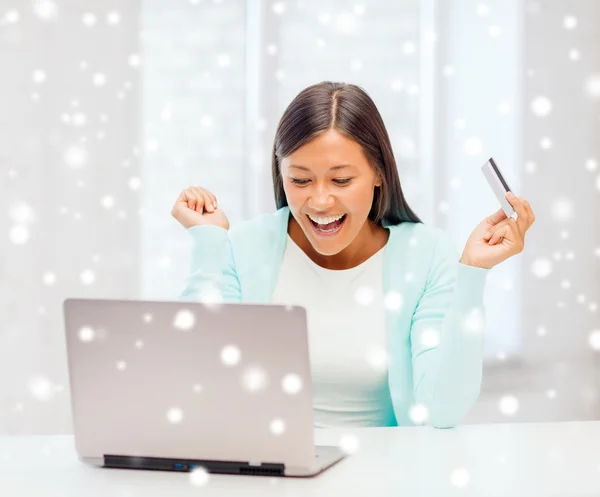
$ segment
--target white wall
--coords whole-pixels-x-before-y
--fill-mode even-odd
[[[521,301],[522,357],[511,364],[489,368],[484,376],[484,393],[469,418],[473,422],[507,419],[498,415],[497,402],[503,395],[511,394],[519,399],[520,409],[512,419],[519,421],[559,421],[581,419],[598,419],[600,412],[598,393],[600,374],[597,351],[589,347],[590,332],[600,329],[600,280],[599,276],[600,216],[599,171],[596,165],[600,158],[600,102],[586,91],[586,82],[592,74],[600,75],[600,4],[593,0],[582,0],[567,3],[548,1],[523,3],[524,32],[519,81],[522,95],[521,116],[522,143],[520,164],[521,191],[535,209],[537,219],[527,238],[527,249],[522,255]],[[537,116],[530,105],[539,96],[547,97],[552,104],[552,111],[545,117]],[[544,278],[535,276],[532,267],[543,258],[552,262],[552,272]],[[565,29],[563,21],[569,16],[577,18],[577,27]],[[539,145],[543,137],[551,138],[552,147],[546,150]],[[572,60],[568,55],[573,48],[580,52],[580,59]]]
[[[0,170],[0,388],[0,433],[41,433],[70,432],[71,428],[62,304],[66,297],[96,297],[131,298],[140,294],[139,192],[130,189],[129,180],[140,175],[135,149],[139,144],[139,71],[129,64],[129,56],[139,52],[138,34],[139,2],[105,2],[95,10],[96,24],[87,28],[81,19],[91,6],[75,0],[64,0],[50,17],[36,14],[32,2],[0,2]],[[120,11],[120,23],[108,24],[107,15],[114,10]],[[107,77],[102,87],[93,84],[96,73]]]

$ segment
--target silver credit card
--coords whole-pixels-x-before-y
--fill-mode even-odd
[[[506,192],[511,191],[511,190],[504,178],[493,158],[490,158],[482,167],[481,169],[495,195],[500,203],[502,208],[507,216],[515,219],[517,218],[517,214],[512,207],[505,196]]]

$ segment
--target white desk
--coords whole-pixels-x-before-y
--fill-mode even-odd
[[[438,430],[428,427],[317,431],[317,441],[323,443],[336,444],[342,434],[352,433],[359,441],[358,452],[316,477],[307,479],[211,475],[206,486],[198,487],[191,484],[188,473],[110,469],[89,467],[78,460],[70,436],[0,437],[0,497],[142,497],[217,496],[238,497],[271,496],[275,497],[356,496],[366,497],[461,496],[543,497],[562,496],[600,496],[600,421],[563,423],[466,425],[448,430]],[[452,484],[452,472],[463,467],[468,474],[468,483],[460,488]],[[465,479],[465,471],[456,473],[457,480]]]

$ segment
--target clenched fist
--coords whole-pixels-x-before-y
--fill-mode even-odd
[[[193,226],[200,225],[212,225],[219,226],[227,230],[229,229],[229,222],[223,211],[218,209],[216,197],[211,192],[204,188],[192,186],[182,191],[175,203],[171,212],[174,218],[187,229]]]

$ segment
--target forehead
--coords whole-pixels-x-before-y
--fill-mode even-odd
[[[335,130],[328,130],[302,146],[282,160],[282,166],[287,167],[293,164],[305,166],[312,169],[317,168],[328,168],[342,164],[349,164],[359,167],[370,167],[361,146],[353,140]]]

